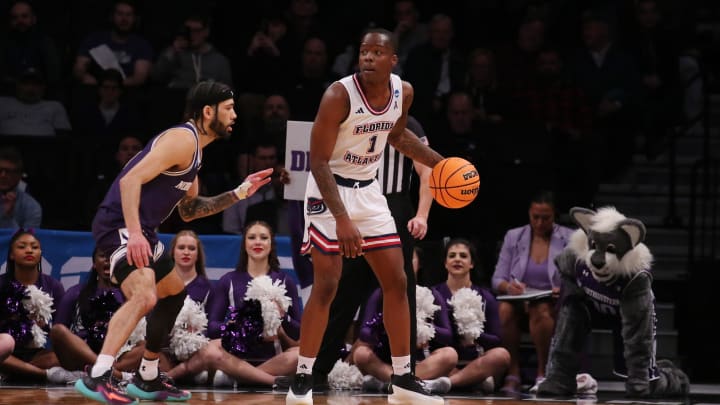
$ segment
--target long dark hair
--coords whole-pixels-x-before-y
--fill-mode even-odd
[[[446,261],[449,250],[452,246],[459,245],[465,245],[468,249],[473,266],[470,270],[469,274],[472,284],[477,286],[481,286],[484,284],[481,276],[480,263],[476,248],[470,241],[464,238],[453,238],[445,245],[443,257],[443,269]]]
[[[79,307],[81,314],[89,312],[89,298],[97,291],[98,285],[98,280],[100,276],[99,271],[103,270],[95,268],[95,257],[99,252],[97,247],[94,247],[92,254],[92,262],[91,273],[88,278],[85,285],[84,285],[79,293],[77,303]]]
[[[204,248],[202,242],[196,232],[192,230],[181,230],[174,236],[171,242],[171,254],[174,258],[174,250],[177,244],[178,239],[182,236],[189,236],[195,239],[197,243],[197,260],[195,266],[196,271],[198,275],[206,279],[207,279],[206,269],[205,256]]]
[[[38,241],[39,245],[41,243],[35,234],[33,229],[29,229],[19,228],[12,236],[9,242],[6,260],[6,272],[8,275],[8,281],[15,281],[15,260],[11,258],[11,255],[13,248],[14,243],[23,235],[31,235]],[[42,274],[41,262],[42,264],[42,255],[41,259],[38,264],[37,269]]]
[[[246,239],[248,231],[253,225],[260,225],[266,228],[270,234],[271,246],[270,252],[268,258],[269,272],[280,271],[280,265],[277,253],[277,249],[274,232],[271,226],[267,222],[260,220],[255,220],[246,225],[244,229],[241,244],[239,260],[235,270],[247,273],[248,261],[249,260],[246,249]]]

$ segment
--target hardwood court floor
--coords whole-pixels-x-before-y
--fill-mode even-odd
[[[22,387],[12,386],[0,386],[0,405],[56,404],[61,405],[98,405],[98,403],[85,398],[78,393],[71,387],[57,387],[35,386]],[[193,396],[187,403],[191,405],[206,405],[219,403],[233,405],[285,405],[285,397],[283,392],[243,392],[231,390],[207,389],[193,389]],[[606,394],[601,392],[598,399],[538,400],[530,397],[523,399],[503,397],[483,397],[479,396],[467,397],[452,395],[446,396],[445,405],[465,405],[473,404],[496,405],[545,405],[575,403],[579,405],[600,405],[604,404],[615,405],[632,403],[613,393]],[[328,395],[315,395],[314,404],[319,405],[364,405],[387,404],[387,396],[344,392],[333,392]],[[665,405],[720,404],[717,398],[706,400],[689,398],[685,399],[659,400],[640,402],[644,405]],[[151,402],[141,402],[141,404],[158,404]]]

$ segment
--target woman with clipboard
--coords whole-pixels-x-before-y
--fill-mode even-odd
[[[555,324],[555,303],[560,289],[560,276],[554,263],[554,258],[566,247],[572,229],[555,224],[555,206],[553,194],[547,191],[543,191],[532,197],[529,208],[529,224],[510,230],[506,233],[492,280],[492,288],[498,296],[503,345],[511,353],[511,362],[502,390],[506,392],[517,392],[521,386],[519,359],[519,349],[522,331],[529,332],[537,353],[537,366],[536,383],[544,377],[550,343]]]

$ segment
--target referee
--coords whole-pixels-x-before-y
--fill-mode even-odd
[[[383,162],[377,176],[395,223],[402,245],[405,272],[407,279],[407,292],[410,312],[411,366],[414,373],[417,330],[416,315],[416,282],[412,264],[412,256],[415,238],[423,239],[427,231],[427,220],[432,202],[432,197],[428,186],[431,168],[420,164],[415,164],[388,144],[384,151]],[[377,279],[364,258],[360,257],[354,259],[344,258],[342,274],[335,297],[330,307],[328,323],[313,370],[315,386],[313,390],[327,390],[327,376],[337,360],[344,345],[346,333],[353,322],[359,307],[365,304],[371,294],[378,286]],[[408,116],[407,128],[418,136],[423,143],[428,144],[423,128],[414,117]],[[409,192],[412,182],[418,180],[413,174],[413,166],[420,180],[418,206],[415,211]]]

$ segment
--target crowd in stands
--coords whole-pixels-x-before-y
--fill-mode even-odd
[[[506,227],[522,222],[517,214],[532,191],[543,188],[556,190],[560,208],[590,204],[598,183],[620,174],[636,151],[654,157],[663,149],[668,129],[683,120],[683,89],[678,73],[680,56],[696,50],[691,17],[659,0],[624,2],[581,2],[531,1],[471,4],[413,0],[361,4],[312,0],[273,1],[257,5],[226,1],[209,4],[187,0],[174,3],[172,9],[150,2],[117,1],[83,2],[11,1],[4,9],[7,21],[0,43],[0,137],[3,146],[16,146],[24,160],[23,177],[27,190],[44,208],[42,227],[85,230],[90,224],[71,196],[83,196],[106,178],[121,138],[132,135],[142,143],[166,127],[183,120],[185,90],[198,81],[212,79],[233,85],[240,119],[231,139],[213,144],[204,155],[203,188],[208,193],[240,178],[254,165],[265,165],[252,157],[259,142],[275,144],[278,164],[284,163],[285,120],[313,121],[321,95],[331,82],[356,70],[358,36],[367,27],[388,27],[397,37],[399,62],[395,71],[412,84],[416,94],[411,113],[425,127],[431,145],[445,156],[463,156],[479,167],[483,182],[478,199],[464,211],[433,210],[430,238],[449,236],[447,219],[472,213],[471,239],[498,240]],[[199,233],[236,232],[243,224],[228,227],[218,215],[193,225]],[[59,192],[68,197],[56,202]]]
[[[527,329],[538,352],[532,378],[542,378],[553,324],[552,301],[523,305],[496,302],[495,296],[526,286],[557,287],[551,259],[565,244],[570,230],[555,224],[555,214],[573,206],[590,206],[599,182],[618,178],[638,152],[652,159],[664,150],[669,130],[685,121],[684,86],[679,73],[682,56],[697,51],[692,18],[671,2],[661,0],[465,2],[409,0],[355,2],[308,0],[253,2],[224,0],[212,2],[181,0],[169,7],[163,2],[108,1],[22,1],[3,2],[6,23],[0,37],[0,227],[89,230],[94,211],[118,172],[157,132],[182,121],[186,89],[202,80],[218,80],[235,88],[238,119],[231,138],[218,140],[204,150],[200,194],[211,195],[234,187],[251,172],[284,164],[286,121],[313,121],[324,90],[335,80],[356,71],[358,36],[368,27],[385,27],[396,35],[399,62],[394,71],[414,87],[415,97],[410,113],[424,126],[430,145],[444,156],[460,156],[474,163],[481,175],[480,194],[467,208],[450,210],[435,204],[430,212],[427,240],[444,242],[441,262],[425,258],[420,279],[428,280],[438,307],[435,339],[447,341],[438,347],[427,344],[417,371],[442,391],[451,387],[517,390],[523,377],[518,359],[519,335]],[[243,251],[236,271],[190,295],[207,312],[209,342],[182,360],[176,355],[164,359],[161,368],[171,376],[219,386],[237,382],[272,386],[275,377],[293,372],[283,367],[295,360],[301,306],[294,282],[279,272],[271,243],[274,233],[294,237],[289,217],[297,214],[297,205],[282,199],[281,169],[276,177],[253,196],[220,214],[187,223],[171,216],[159,231],[179,235],[172,247],[176,262],[183,262],[181,247],[190,251],[186,282],[204,279],[201,234],[243,234]],[[41,254],[12,255],[41,243],[30,232],[20,233],[11,240],[7,272],[0,280],[3,289],[13,281],[36,286],[54,298],[60,314],[51,325],[40,322],[51,340],[74,342],[79,336],[88,344],[72,346],[80,352],[51,354],[0,333],[0,373],[60,383],[75,377],[84,364],[92,364],[96,350],[76,310],[108,290],[122,298],[102,277],[107,258],[95,257],[90,285],[64,291],[35,273]],[[249,280],[264,275],[282,281],[291,297],[278,331],[249,352],[222,339],[221,328],[230,302],[241,302]],[[349,356],[367,376],[365,385],[382,389],[389,378],[378,330],[369,330],[377,314],[368,311],[361,319],[359,342]],[[460,336],[447,303],[461,288],[471,289],[484,298],[487,323],[480,340]],[[125,353],[125,372],[136,369],[134,349]],[[539,189],[555,190],[555,201],[546,195],[530,199]],[[379,307],[377,293],[366,308]]]

